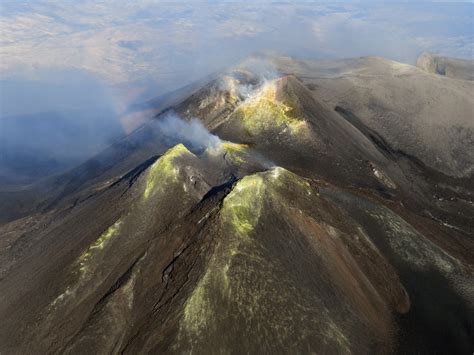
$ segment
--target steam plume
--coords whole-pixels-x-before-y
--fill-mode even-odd
[[[251,97],[254,93],[268,82],[281,76],[272,62],[263,58],[257,57],[250,57],[244,61],[236,68],[223,77],[220,83],[220,89],[229,92],[233,95],[238,97],[242,100],[245,100]]]
[[[213,149],[218,149],[221,145],[221,141],[219,137],[210,133],[202,123],[202,122],[195,118],[194,118],[189,121],[185,121],[174,112],[168,114],[154,123],[156,129],[162,134],[164,139],[171,145],[182,143],[192,150],[204,150],[208,148]]]

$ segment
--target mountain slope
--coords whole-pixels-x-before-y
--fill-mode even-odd
[[[474,81],[474,62],[471,60],[464,60],[440,56],[428,53],[424,53],[418,57],[416,66],[430,73],[434,73],[440,75],[444,75],[451,78]]]
[[[378,116],[365,116],[356,98],[374,98],[379,92],[341,100],[342,83],[350,83],[353,91],[366,92],[361,80],[372,74],[377,83],[384,79],[377,76],[394,63],[373,58],[321,64],[277,58],[273,60],[287,73],[267,78],[243,66],[192,90],[190,95],[96,157],[69,172],[21,192],[24,204],[0,228],[0,353],[14,353],[256,353],[466,353],[472,350],[474,307],[472,281],[474,274],[474,193],[471,174],[438,172],[419,152],[406,151],[390,121],[384,130],[377,130]],[[194,136],[166,135],[160,125],[168,123],[171,110],[188,120],[196,116],[217,137],[207,134],[198,146]],[[411,67],[407,71],[430,82],[434,76]],[[341,72],[361,71],[355,82]],[[392,89],[391,72],[384,74],[388,91]],[[407,84],[402,77],[394,86],[410,86],[411,73]],[[456,79],[443,78],[448,89]],[[423,141],[428,152],[438,149]],[[336,77],[316,78],[322,72]]]
[[[394,148],[405,152],[421,160],[428,166],[451,176],[472,176],[474,165],[474,120],[472,120],[474,109],[473,82],[464,80],[454,80],[448,77],[431,74],[412,66],[376,57],[361,58],[327,62],[293,61],[285,59],[276,59],[276,65],[281,71],[296,75],[306,85],[311,88],[315,97],[333,107],[339,106],[359,117],[363,123],[382,136]]]

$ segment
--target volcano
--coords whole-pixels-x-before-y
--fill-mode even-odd
[[[286,57],[252,58],[233,69],[150,102],[170,104],[153,109],[159,113],[139,128],[83,164],[18,191],[1,192],[0,224],[0,353],[193,353],[200,354],[267,353],[376,354],[395,353],[472,353],[474,345],[474,110],[473,81],[461,76],[467,64],[456,70],[457,60],[447,61],[450,75],[377,57],[369,57],[332,61],[302,61]],[[212,142],[162,131],[171,114],[186,122],[197,119],[209,132]],[[254,60],[264,61],[273,74],[252,70]]]

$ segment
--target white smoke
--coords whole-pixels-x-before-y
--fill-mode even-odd
[[[268,82],[281,76],[272,62],[263,58],[257,57],[250,57],[223,77],[220,83],[220,89],[226,91],[244,101],[252,96],[262,87]]]
[[[220,151],[222,147],[222,143],[219,137],[210,133],[199,119],[184,120],[174,112],[170,112],[155,121],[154,126],[167,144],[172,145],[179,143],[183,143],[190,149],[196,151]],[[265,59],[252,57],[243,62],[243,63],[223,77],[219,84],[219,90],[226,91],[237,97],[242,101],[249,99],[261,88],[270,81],[280,76],[273,63]]]
[[[239,68],[253,74],[256,78],[260,84],[277,78],[281,75],[276,68],[274,64],[270,60],[260,57],[252,56],[243,61],[239,66]]]
[[[158,120],[154,124],[155,128],[162,134],[163,138],[168,141],[170,145],[182,143],[192,150],[219,149],[221,146],[221,141],[219,137],[210,133],[202,123],[201,121],[195,118],[188,121],[183,119],[173,112],[170,112]]]

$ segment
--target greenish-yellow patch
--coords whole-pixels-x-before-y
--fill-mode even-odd
[[[237,183],[237,184],[229,195],[225,198],[221,212],[221,215],[224,220],[229,222],[240,235],[246,235],[251,231],[252,231],[259,219],[263,201],[262,197],[265,187],[264,177],[256,173],[255,175],[247,176]]]
[[[238,182],[230,194],[225,198],[221,212],[222,223],[229,223],[231,232],[224,244],[220,245],[219,250],[215,252],[210,262],[208,269],[196,287],[185,305],[183,323],[180,331],[181,335],[186,335],[192,342],[213,326],[213,320],[215,316],[211,300],[216,297],[216,292],[220,292],[223,297],[230,291],[230,285],[228,273],[233,257],[239,253],[239,246],[244,240],[249,242],[249,234],[258,222],[263,201],[264,179],[261,174],[255,174],[244,178]],[[231,148],[240,148],[236,146]]]
[[[303,189],[308,194],[312,193],[309,183],[297,175],[281,167],[276,167],[266,172],[247,176],[238,182],[230,194],[225,198],[221,212],[221,216],[223,220],[229,222],[240,235],[246,235],[253,230],[260,216],[265,196],[269,197],[275,193],[275,188],[287,188],[291,186]]]
[[[200,281],[187,302],[184,311],[184,323],[186,332],[194,337],[199,336],[201,332],[204,332],[209,325],[210,320],[213,318],[213,310],[209,300],[209,294],[208,296],[210,280],[212,276],[209,272],[207,272]]]
[[[283,168],[279,167],[275,167],[268,172],[269,176],[269,180],[271,181],[274,188],[291,189],[297,188],[302,193],[298,196],[309,196],[312,194],[312,190],[308,181],[297,175]]]
[[[246,162],[247,158],[247,153],[248,145],[244,144],[240,144],[229,142],[225,142],[221,144],[223,148],[234,161],[239,164],[243,164]]]
[[[259,249],[258,236],[253,233],[258,224],[264,208],[265,201],[269,200],[277,202],[280,189],[309,187],[305,180],[282,168],[274,168],[269,171],[248,176],[239,181],[224,200],[220,213],[221,222],[225,225],[223,239],[218,243],[205,272],[185,304],[183,316],[178,335],[178,344],[186,344],[183,349],[198,349],[206,337],[213,337],[221,331],[222,320],[229,316],[221,313],[222,304],[229,305],[228,312],[233,309],[233,320],[240,315],[249,320],[270,314],[264,303],[270,297],[281,306],[279,313],[269,319],[274,329],[285,337],[289,336],[294,314],[286,311],[285,305],[288,295],[281,292],[275,294],[271,284],[264,282],[250,286],[255,279],[251,277],[247,278],[243,274],[250,273],[272,282],[271,275],[277,272],[278,268],[260,255]],[[344,346],[346,339],[332,327],[330,335]],[[304,311],[304,305],[295,305],[301,309],[301,315]],[[234,312],[237,307],[238,315]]]
[[[223,148],[227,151],[236,151],[241,152],[246,150],[247,148],[248,150],[248,145],[246,144],[242,144],[234,143],[226,141],[222,143]]]
[[[255,96],[247,100],[240,105],[234,113],[240,117],[246,130],[251,134],[260,132],[272,127],[283,129],[289,129],[290,133],[295,134],[306,128],[306,122],[302,119],[291,116],[292,108],[284,103],[276,99],[276,87],[275,83],[268,83]]]
[[[153,164],[148,174],[144,194],[144,200],[148,199],[154,190],[158,188],[163,191],[165,190],[166,184],[172,181],[177,181],[179,172],[179,167],[174,164],[174,159],[184,155],[194,155],[182,144],[178,144],[169,150]]]
[[[123,223],[122,219],[119,219],[104,232],[100,236],[97,240],[88,247],[78,258],[72,266],[79,268],[79,278],[75,283],[68,285],[64,292],[57,296],[50,305],[50,308],[54,308],[66,301],[74,298],[79,290],[83,287],[84,283],[88,282],[94,273],[95,268],[94,263],[90,263],[91,259],[95,257],[100,250],[103,250],[113,237],[117,235]]]
[[[111,226],[92,244],[81,254],[78,260],[79,268],[82,273],[87,270],[87,263],[97,250],[102,250],[109,242],[119,231],[123,222],[120,218]]]

